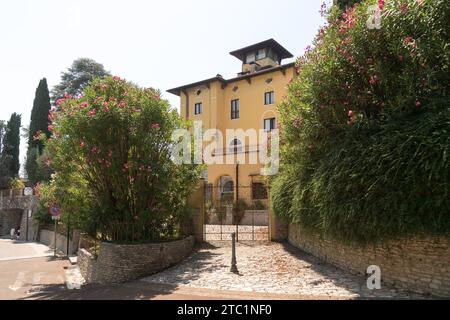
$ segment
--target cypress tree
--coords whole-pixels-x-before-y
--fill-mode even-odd
[[[36,162],[40,155],[42,155],[44,147],[41,141],[33,139],[39,131],[44,134],[49,138],[51,134],[48,128],[49,123],[48,116],[51,107],[49,91],[46,78],[44,78],[40,81],[36,90],[31,117],[29,129],[28,148],[25,167],[29,180],[33,183],[37,182],[42,178],[39,172],[39,168]]]
[[[29,130],[29,134],[28,147],[31,148],[39,147],[39,153],[42,154],[43,146],[41,141],[35,141],[34,137],[39,131],[46,134],[49,138],[51,134],[48,129],[48,115],[51,108],[50,98],[49,91],[46,78],[44,78],[40,81],[36,90],[35,97],[32,110]]]
[[[8,165],[7,163],[9,158],[5,158],[3,155],[4,143],[4,138],[6,131],[6,125],[4,121],[0,121],[0,190],[4,189],[8,189],[9,180],[8,173]]]
[[[20,137],[21,119],[21,115],[14,113],[11,116],[11,117],[6,126],[6,130],[3,139],[3,144],[1,156],[2,167],[4,168],[4,172],[5,176],[3,178],[11,179],[19,176],[20,164],[19,158],[20,150]]]
[[[5,124],[3,120],[0,120],[0,154],[1,156],[1,152],[3,148],[3,139],[5,132]]]

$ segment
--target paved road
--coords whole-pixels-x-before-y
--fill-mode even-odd
[[[214,290],[167,284],[152,284],[142,281],[138,281],[122,285],[111,285],[107,286],[97,285],[82,285],[78,269],[70,264],[68,260],[60,257],[53,259],[53,250],[46,246],[34,243],[26,243],[7,240],[0,240],[0,300],[33,299],[113,300],[150,300],[203,300],[207,299],[216,300],[239,299],[262,300],[291,299],[305,299],[314,297],[265,294]]]
[[[0,261],[6,261],[24,259],[34,258],[45,257],[53,256],[54,253],[52,249],[44,245],[36,243],[28,243],[17,241],[13,241],[5,239],[0,239]]]

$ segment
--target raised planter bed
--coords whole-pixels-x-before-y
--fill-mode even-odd
[[[113,283],[122,283],[142,278],[159,272],[179,263],[192,253],[195,243],[195,239],[193,236],[177,241],[153,244],[124,245],[101,242],[97,258],[91,253],[84,249],[80,249],[78,255],[78,263],[81,273],[87,282],[94,283],[108,284]]]

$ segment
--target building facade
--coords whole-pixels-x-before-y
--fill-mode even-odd
[[[249,187],[246,197],[250,200],[267,197],[260,191],[265,179],[260,173],[264,165],[259,160],[259,154],[261,150],[261,140],[255,141],[244,137],[245,141],[236,137],[227,138],[227,129],[248,131],[252,129],[259,133],[261,129],[267,132],[277,128],[278,120],[277,104],[281,102],[287,91],[287,85],[294,76],[295,68],[294,63],[282,64],[283,59],[292,58],[292,54],[274,40],[270,39],[266,41],[237,50],[230,53],[242,62],[242,69],[234,79],[224,79],[220,74],[215,77],[168,90],[172,94],[179,96],[181,100],[180,108],[182,117],[201,124],[204,132],[210,129],[216,129],[223,133],[223,142],[217,143],[214,152],[215,157],[222,156],[225,160],[234,157],[234,162],[226,161],[222,164],[209,164],[205,178],[208,185],[216,190],[219,195],[233,193],[237,186]],[[256,164],[254,158],[258,159]]]

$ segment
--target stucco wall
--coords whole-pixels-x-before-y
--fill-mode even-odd
[[[161,271],[180,262],[192,253],[196,239],[192,236],[179,241],[156,244],[126,245],[120,245],[108,243],[101,243],[98,258],[95,260],[93,256],[83,249],[79,249],[78,260],[81,273],[86,281],[93,283],[100,283],[104,284],[113,283],[122,283],[138,279]]]
[[[344,269],[360,274],[365,274],[368,267],[375,264],[381,268],[382,280],[397,287],[407,289],[418,293],[435,295],[441,297],[450,297],[450,239],[444,238],[414,238],[391,241],[380,244],[363,247],[350,245],[307,232],[297,225],[289,225],[289,242],[300,249]]]

